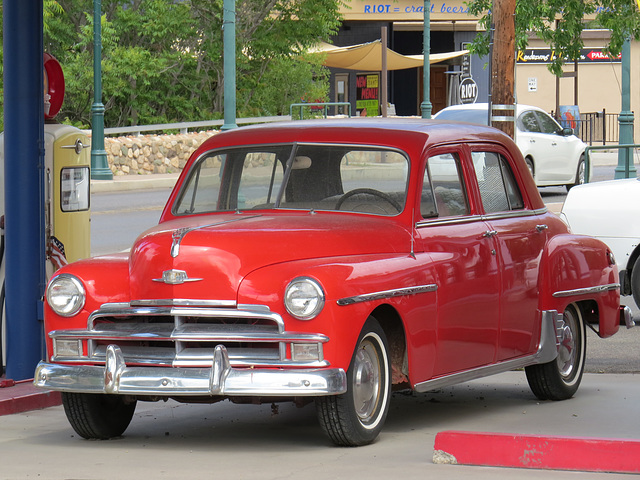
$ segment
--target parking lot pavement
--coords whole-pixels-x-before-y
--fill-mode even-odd
[[[317,479],[441,479],[552,479],[556,480],[629,479],[628,475],[619,474],[514,468],[505,468],[434,464],[433,457],[436,434],[449,430],[530,435],[635,439],[640,431],[640,377],[631,374],[617,375],[586,374],[576,397],[562,402],[540,402],[531,394],[522,371],[516,371],[423,394],[394,393],[386,426],[374,445],[356,448],[334,448],[318,426],[313,405],[297,408],[291,404],[271,405],[236,405],[226,402],[213,405],[178,404],[174,402],[140,403],[132,422],[124,437],[108,441],[86,441],[79,438],[68,425],[61,406],[0,417],[0,445],[3,461],[1,477],[11,479],[35,478],[44,479],[76,478],[91,479],[187,478],[282,479],[294,478]]]

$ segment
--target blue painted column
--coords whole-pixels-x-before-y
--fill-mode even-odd
[[[42,0],[3,1],[4,51],[4,116],[5,204],[6,276],[6,320],[7,360],[6,377],[16,380],[32,379],[36,364],[41,359],[43,342],[42,306],[45,278],[44,187],[44,150],[43,61],[42,30],[43,8]]]

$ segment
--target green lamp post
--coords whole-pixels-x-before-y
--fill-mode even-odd
[[[235,24],[236,20],[235,0],[224,0],[223,5],[223,61],[224,83],[224,123],[220,130],[229,130],[237,127],[236,122],[236,42]]]
[[[91,178],[99,180],[112,180],[113,176],[112,172],[108,166],[107,155],[104,145],[104,113],[105,109],[102,100],[101,61],[101,0],[94,0],[94,21],[93,30],[94,34],[93,45],[94,60],[93,64],[94,70],[94,102],[91,107],[92,117],[91,165]]]
[[[630,145],[634,144],[634,115],[630,107],[630,40],[628,39],[623,43],[622,54],[622,67],[621,90],[622,97],[621,102],[621,111],[619,115],[619,145]],[[618,164],[615,169],[614,179],[636,177],[636,169],[632,160],[630,148],[618,148]]]
[[[432,104],[430,101],[430,63],[429,59],[430,51],[430,14],[431,4],[430,0],[425,0],[424,5],[423,50],[424,63],[423,66],[423,100],[420,105],[422,118],[427,119],[431,119],[432,108]]]

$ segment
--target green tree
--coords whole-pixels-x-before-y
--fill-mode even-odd
[[[222,12],[223,0],[102,0],[102,46],[103,98],[106,127],[220,118],[223,109]],[[338,10],[342,0],[236,0],[236,12],[238,114],[259,115],[286,112],[289,104],[304,97],[325,98],[328,87],[328,74],[320,65],[303,61],[299,56],[309,46],[330,37],[340,25]],[[77,125],[90,125],[93,99],[93,0],[57,0],[45,16],[45,50],[57,57],[64,69],[66,81],[66,96],[60,116]]]
[[[620,53],[623,43],[627,38],[640,39],[640,14],[636,0],[516,0],[515,24],[516,30],[516,45],[518,49],[523,49],[527,46],[530,32],[534,33],[548,44],[557,54],[548,67],[555,75],[561,75],[564,61],[578,59],[583,45],[581,34],[585,28],[602,28],[611,30],[611,36],[607,49],[613,57]],[[477,35],[471,49],[480,55],[486,55],[489,51],[492,0],[470,0],[468,4],[470,13],[480,18],[480,22],[485,31]],[[587,22],[585,17],[595,15],[595,21]]]

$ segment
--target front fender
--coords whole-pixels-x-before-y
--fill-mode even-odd
[[[261,268],[247,275],[241,283],[238,295],[238,304],[259,304],[269,306],[270,310],[282,316],[287,330],[309,333],[322,333],[331,339],[324,345],[325,359],[329,361],[332,367],[348,368],[359,335],[369,315],[382,304],[389,304],[398,312],[408,337],[418,336],[426,328],[424,318],[435,318],[435,293],[413,293],[410,288],[434,283],[430,270],[409,254],[395,255],[372,255],[349,257],[326,258],[288,262]],[[299,276],[307,276],[319,281],[325,291],[325,306],[321,313],[312,320],[302,321],[290,316],[285,309],[283,297],[286,288],[290,281]],[[376,293],[403,290],[404,295],[370,295]],[[433,295],[433,302],[426,301],[421,295]],[[349,301],[356,297],[358,301]]]
[[[541,273],[539,281],[540,301],[540,311],[555,310],[563,312],[569,304],[591,301],[597,302],[596,314],[599,322],[599,335],[603,338],[610,336],[617,332],[619,324],[620,290],[618,271],[610,250],[602,241],[588,236],[567,234],[560,234],[550,239],[543,254]]]

